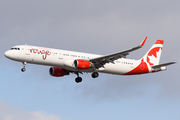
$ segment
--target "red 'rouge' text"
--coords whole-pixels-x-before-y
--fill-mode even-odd
[[[37,54],[35,53],[40,54],[41,54],[44,61],[46,59],[49,54],[50,56],[50,52],[48,50],[44,50],[34,49],[30,49],[30,53],[32,53]]]

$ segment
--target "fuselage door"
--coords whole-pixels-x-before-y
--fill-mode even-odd
[[[25,47],[25,55],[30,55],[30,49],[26,44]]]
[[[59,59],[63,60],[63,52],[61,51],[57,54],[59,54]]]
[[[144,71],[145,62],[143,60],[140,65],[140,72],[143,73]]]

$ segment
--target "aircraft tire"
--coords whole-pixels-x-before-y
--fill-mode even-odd
[[[94,72],[93,74],[92,72],[92,78],[97,78],[99,76],[98,72]]]
[[[75,80],[77,84],[78,83],[82,82],[82,78],[81,77],[77,77]]]
[[[24,68],[22,68],[21,71],[24,72],[27,70]]]

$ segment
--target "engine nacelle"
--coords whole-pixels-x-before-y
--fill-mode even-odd
[[[74,67],[78,69],[88,69],[93,66],[91,65],[90,61],[84,60],[80,60],[78,59],[74,61]]]
[[[65,75],[69,75],[69,72],[66,70],[62,68],[55,67],[51,67],[49,70],[50,75],[56,77],[63,77]]]

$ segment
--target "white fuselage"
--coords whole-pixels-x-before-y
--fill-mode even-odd
[[[161,54],[163,46],[164,41],[162,40],[157,40],[145,55],[139,60],[133,60],[123,58],[126,57],[129,53],[138,49],[144,46],[147,36],[140,45],[127,50],[107,55],[104,56],[79,52],[70,51],[57,49],[53,49],[49,48],[33,46],[25,45],[21,45],[12,47],[11,49],[5,52],[5,56],[10,59],[13,60],[18,61],[23,63],[23,67],[21,70],[23,73],[26,69],[25,70],[26,63],[27,63],[43,65],[52,66],[49,70],[50,75],[56,77],[61,77],[67,75],[71,73],[75,73],[78,77],[74,80],[78,83],[82,81],[82,79],[79,75],[79,73],[87,72],[91,73],[92,78],[96,78],[99,76],[98,72],[120,75],[137,75],[141,74],[152,73],[166,70],[166,66],[173,64],[175,64],[175,62],[171,62],[162,64],[159,64]]]
[[[87,54],[89,53],[76,52],[64,50],[47,48],[34,46],[24,45],[18,45],[20,46],[15,46],[10,50],[6,51],[5,56],[10,59],[21,62],[25,62],[35,64],[51,66],[62,68],[70,71],[87,72],[92,72],[94,71],[93,68],[85,69],[79,69],[75,68],[73,62],[77,59],[88,60],[94,58],[100,57],[103,55]],[[97,70],[99,72],[113,74],[122,75],[132,70],[138,66],[141,62],[140,60],[133,60],[122,58],[119,59],[114,61],[114,65],[113,63],[109,63],[105,65]]]

